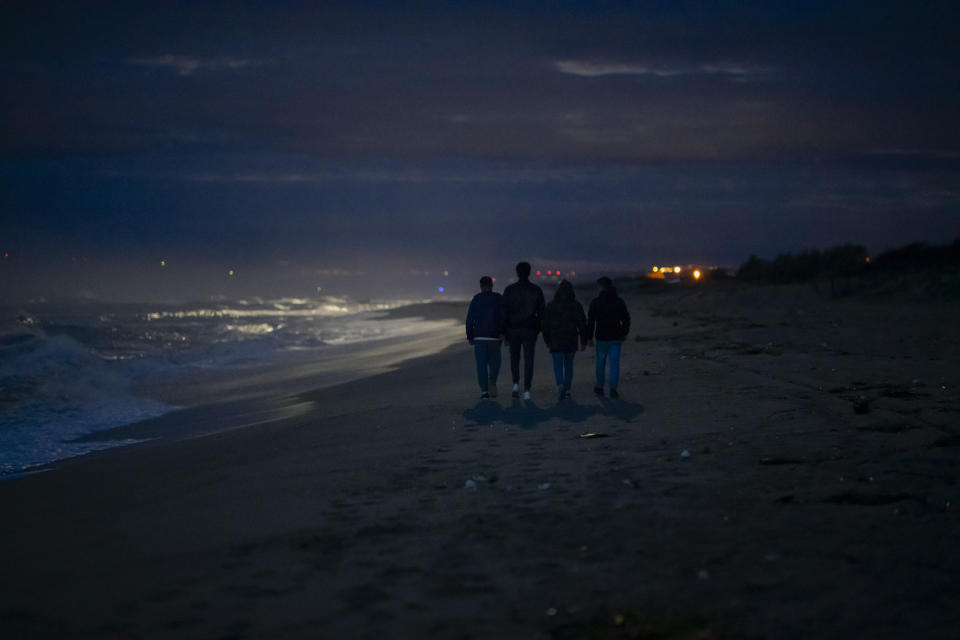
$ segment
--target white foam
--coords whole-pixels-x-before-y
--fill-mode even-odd
[[[0,474],[20,472],[29,467],[111,446],[103,443],[73,443],[69,441],[95,431],[114,427],[161,415],[175,408],[154,400],[134,396],[130,390],[130,379],[124,369],[96,355],[73,338],[63,335],[48,337],[37,335],[29,347],[24,346],[19,353],[7,355],[0,364],[0,377],[8,391],[4,395],[0,415]]]

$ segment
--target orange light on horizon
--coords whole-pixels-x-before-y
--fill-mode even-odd
[[[160,264],[161,267],[165,267],[166,265],[166,261],[161,259]]]
[[[234,276],[235,275],[235,271],[232,269],[231,268],[228,272],[229,277],[230,276]]]
[[[870,263],[871,260],[869,256],[867,256],[865,260],[868,263]]]
[[[659,272],[659,267],[657,266],[653,266],[652,268],[652,272],[656,273]]]
[[[681,271],[681,267],[679,266],[675,266],[673,270],[674,270],[675,273],[679,274]]]
[[[694,269],[693,274],[694,279],[699,280],[702,274],[701,273],[699,270],[695,270]]]

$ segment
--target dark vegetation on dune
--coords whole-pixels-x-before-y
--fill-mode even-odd
[[[865,246],[849,243],[823,250],[810,249],[797,253],[781,253],[770,261],[753,255],[737,270],[737,279],[748,282],[778,284],[829,281],[832,294],[839,295],[869,288],[884,290],[897,287],[896,282],[902,280],[902,285],[907,286],[907,280],[925,282],[925,288],[936,289],[953,297],[960,294],[960,235],[949,245],[931,245],[919,242],[888,250],[871,258]]]

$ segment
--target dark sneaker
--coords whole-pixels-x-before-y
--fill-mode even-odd
[[[514,384],[512,390],[512,394],[511,394],[513,398],[519,398],[520,396],[520,392],[518,384]]]
[[[611,388],[609,394],[610,398],[614,398],[615,399],[620,397],[619,393],[618,392],[615,388]]]
[[[568,389],[566,392],[565,390],[564,397],[566,399],[570,399],[572,396],[570,391]]]
[[[558,400],[561,401],[565,399],[567,397],[565,389],[561,386],[562,387],[558,387]]]
[[[481,399],[490,399],[490,394],[487,392],[482,392],[481,395]]]
[[[595,387],[594,390],[594,394],[598,396],[599,397],[604,397],[604,391],[602,387]]]
[[[497,388],[496,381],[490,381],[489,392],[491,398],[496,398],[497,396]]]

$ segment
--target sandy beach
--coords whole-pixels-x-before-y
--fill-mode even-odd
[[[593,397],[592,350],[577,355],[573,399],[557,405],[548,353],[540,341],[532,403],[510,399],[505,365],[497,400],[481,402],[473,376],[472,352],[463,339],[433,355],[408,360],[342,384],[264,396],[252,410],[226,404],[201,406],[97,437],[158,439],[65,461],[50,470],[0,483],[2,574],[0,582],[0,638],[858,638],[956,638],[960,570],[958,496],[960,305],[893,294],[833,299],[807,286],[769,287],[719,283],[714,287],[622,288],[634,320],[624,351],[620,401]],[[406,311],[429,318],[462,318],[466,305],[439,305]]]

